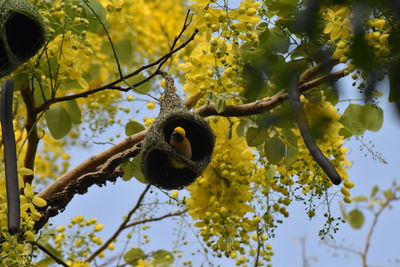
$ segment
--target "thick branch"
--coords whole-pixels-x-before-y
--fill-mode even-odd
[[[145,136],[147,131],[143,131],[128,137],[119,143],[100,153],[96,155],[92,156],[88,159],[84,161],[74,168],[60,177],[52,184],[47,188],[38,194],[38,196],[47,200],[54,194],[61,191],[72,181],[87,173],[95,171],[109,159],[117,154],[122,152],[132,147],[143,140]]]
[[[145,195],[149,189],[150,189],[151,185],[147,185],[145,189],[141,194],[136,204],[133,208],[128,214],[125,218],[124,220],[119,227],[109,239],[98,249],[90,256],[84,261],[90,262],[91,261],[103,251],[107,248],[109,244],[113,242],[124,229],[124,228],[129,221],[131,217],[137,210],[140,206]]]
[[[124,173],[121,170],[117,169],[120,164],[136,156],[140,153],[141,147],[140,148],[141,143],[137,143],[137,144],[117,154],[113,155],[103,164],[101,166],[98,171],[89,172],[85,172],[85,174],[73,179],[69,179],[67,183],[60,187],[58,191],[44,197],[47,202],[47,206],[41,209],[42,216],[39,221],[36,222],[35,226],[35,230],[41,229],[50,217],[56,216],[60,210],[64,210],[67,205],[76,194],[82,194],[86,193],[89,187],[95,184],[100,186],[105,185],[107,181],[114,181]]]
[[[302,84],[308,81],[314,76],[322,72],[327,73],[329,73],[332,68],[333,67],[339,63],[339,60],[335,59],[330,59],[326,61],[318,64],[310,68],[302,73],[299,77],[299,83]]]
[[[34,107],[34,102],[33,93],[30,87],[27,85],[21,89],[21,94],[25,104],[27,111],[27,117],[25,127],[27,134],[27,147],[25,156],[24,161],[24,167],[29,169],[34,170],[34,163],[39,142],[39,138],[38,136],[36,124],[37,120],[37,114]],[[24,183],[27,183],[31,184],[33,179],[33,175],[25,175],[24,178]]]
[[[200,115],[204,117],[215,115],[227,117],[236,116],[248,116],[263,113],[276,107],[284,101],[288,99],[288,93],[284,91],[280,91],[275,95],[271,97],[266,100],[249,103],[245,104],[237,105],[227,105],[222,112],[218,113],[214,105],[213,104],[209,104],[199,107],[195,112]],[[339,71],[324,75],[311,81],[302,83],[299,87],[299,91],[303,93],[308,90],[326,82],[333,81],[345,76],[345,70]]]

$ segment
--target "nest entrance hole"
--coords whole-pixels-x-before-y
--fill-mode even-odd
[[[45,39],[43,30],[41,26],[38,22],[22,13],[14,11],[9,15],[9,17],[6,22],[6,35],[8,44],[12,52],[17,56],[19,60],[25,60],[33,56],[36,52],[44,43]]]
[[[179,126],[184,128],[186,132],[186,136],[189,140],[191,144],[192,152],[192,161],[200,161],[210,156],[213,150],[214,141],[212,136],[210,132],[203,126],[196,122],[192,120],[181,118],[176,119],[170,118],[167,122],[163,130],[164,139],[168,143],[170,139],[172,133],[175,128]]]

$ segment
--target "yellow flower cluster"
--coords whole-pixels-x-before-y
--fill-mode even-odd
[[[304,105],[304,111],[311,129],[318,131],[316,142],[324,154],[332,163],[339,173],[341,177],[345,180],[343,189],[344,201],[350,202],[350,195],[347,189],[352,187],[347,174],[346,169],[352,165],[346,158],[347,147],[343,147],[344,139],[339,133],[340,129],[343,127],[339,121],[340,116],[335,108],[322,94],[321,101],[315,102],[310,101],[302,96],[301,98]],[[294,131],[298,138],[298,153],[296,157],[288,167],[286,163],[280,164],[277,169],[280,174],[280,180],[270,179],[272,189],[282,193],[288,197],[290,192],[281,186],[289,186],[297,183],[303,186],[302,193],[306,194],[311,191],[315,194],[320,195],[324,193],[324,188],[332,186],[330,180],[311,156],[302,139],[298,130]],[[293,179],[296,175],[298,179],[295,181]]]
[[[249,233],[256,229],[259,218],[246,218],[247,212],[253,212],[253,208],[247,203],[252,200],[252,194],[250,190],[250,178],[256,166],[253,161],[254,156],[247,146],[246,141],[242,138],[237,137],[234,130],[231,139],[227,139],[227,134],[229,129],[227,120],[223,119],[217,119],[211,125],[216,133],[217,138],[213,160],[202,176],[197,179],[188,189],[191,195],[187,202],[187,206],[190,214],[194,220],[200,220],[194,225],[201,228],[200,232],[204,240],[214,251],[218,252],[222,251],[229,255],[235,251],[240,250],[241,242],[249,243]]]
[[[323,18],[325,19],[326,24],[323,33],[329,35],[330,43],[334,44],[336,48],[332,56],[332,58],[340,60],[341,63],[346,63],[348,60],[350,49],[349,49],[352,36],[351,13],[350,7],[335,5],[322,9]],[[388,44],[389,33],[387,20],[382,17],[369,19],[366,25],[365,39],[368,45],[370,45],[373,49],[374,56],[379,60],[389,55],[390,50]],[[352,71],[354,67],[350,66],[350,71]]]
[[[57,234],[53,236],[53,240],[57,249],[61,253],[65,253],[62,255],[67,255],[67,259],[70,265],[75,266],[74,263],[78,267],[80,263],[87,264],[79,261],[89,256],[92,251],[92,248],[96,246],[100,246],[103,242],[101,238],[95,233],[102,231],[104,227],[103,224],[97,223],[97,219],[93,218],[85,220],[84,216],[76,216],[71,218],[70,222],[66,227],[62,225],[56,228]],[[112,244],[108,246],[108,250],[114,250],[114,245]],[[104,254],[103,253],[98,255],[103,258]]]
[[[194,1],[190,6],[191,10],[195,13],[192,24],[195,27],[200,31],[199,35],[195,39],[196,45],[189,55],[183,57],[184,62],[178,66],[178,70],[186,73],[183,90],[190,95],[193,95],[200,92],[205,93],[236,93],[242,91],[242,79],[239,74],[243,63],[239,51],[240,44],[246,41],[251,42],[254,46],[258,46],[258,35],[255,27],[261,21],[257,14],[257,10],[261,3],[256,1],[248,0],[241,2],[239,8],[233,9],[215,4],[214,1],[203,1]],[[199,105],[205,102],[200,100]]]
[[[117,43],[122,40],[134,40],[132,55],[132,63],[138,64],[136,67],[146,61],[152,61],[168,52],[175,36],[177,36],[183,25],[186,11],[182,0],[156,0],[152,1],[138,0],[101,0],[100,2],[107,10],[107,19],[110,30],[110,35],[113,41]],[[132,64],[129,64],[129,68],[132,68]],[[177,64],[177,59],[173,59]]]
[[[373,49],[375,57],[379,59],[380,58],[386,57],[388,56],[390,51],[388,43],[389,33],[389,32],[386,19],[382,18],[378,18],[380,19],[373,19],[369,20],[368,25],[369,27],[370,25],[370,32],[366,33],[365,38],[367,42]]]
[[[333,59],[339,59],[341,63],[346,63],[348,60],[349,47],[350,37],[352,30],[352,26],[350,20],[350,10],[348,7],[336,6],[332,6],[323,10],[323,16],[327,23],[324,29],[324,33],[329,35],[331,42],[335,43],[336,47],[335,51],[332,56]]]
[[[9,236],[7,228],[7,214],[6,203],[5,180],[3,177],[0,181],[0,230],[1,228],[0,237],[1,242],[0,247],[0,254],[1,262],[6,266],[21,266],[22,263],[25,266],[30,266],[31,248],[29,241],[32,241],[36,239],[35,234],[33,229],[35,222],[41,218],[41,214],[37,211],[37,207],[42,207],[46,205],[46,201],[34,195],[31,185],[27,184],[23,188],[23,193],[20,200],[21,218],[21,233],[13,236]],[[20,175],[28,175],[33,173],[29,170],[25,169],[21,169],[19,172]],[[24,183],[20,182],[20,186]]]

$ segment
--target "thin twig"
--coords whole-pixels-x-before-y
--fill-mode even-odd
[[[367,257],[371,242],[371,239],[376,226],[378,222],[379,217],[381,214],[388,206],[392,201],[400,200],[400,198],[398,197],[396,198],[388,199],[380,208],[375,214],[374,212],[374,219],[372,224],[367,235],[364,250],[361,254],[362,261],[362,265],[363,267],[367,267]]]
[[[259,265],[260,250],[261,248],[262,243],[260,239],[259,232],[260,231],[259,228],[259,224],[257,224],[257,232],[256,230],[257,236],[257,249],[256,256],[255,260],[254,267],[258,267]]]
[[[55,262],[66,267],[68,267],[70,266],[63,261],[63,260],[58,257],[53,253],[45,247],[39,243],[35,241],[30,241],[31,244],[38,247],[38,248],[46,254],[48,255],[55,260]]]
[[[135,205],[132,209],[124,219],[124,220],[119,227],[109,239],[98,249],[90,256],[84,261],[89,262],[91,261],[103,251],[108,247],[108,245],[112,243],[125,228],[124,228],[128,223],[132,215],[137,211],[141,204],[145,196],[149,189],[150,189],[151,185],[147,185],[144,191],[142,192]]]
[[[187,210],[182,210],[182,211],[166,214],[162,216],[158,217],[145,219],[138,221],[125,225],[123,229],[125,229],[138,225],[150,222],[159,221],[166,218],[171,217],[178,216],[183,214],[187,212]]]
[[[123,75],[120,63],[114,46],[113,42],[105,25],[99,16],[91,6],[88,2],[87,0],[84,0],[85,5],[88,7],[95,16],[102,26],[103,29],[106,34],[112,50],[113,51],[113,55],[115,59],[120,77],[121,78],[123,78]]]

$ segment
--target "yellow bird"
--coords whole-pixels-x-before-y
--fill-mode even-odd
[[[169,143],[174,150],[178,153],[184,156],[189,159],[191,159],[192,155],[192,151],[190,142],[186,136],[186,131],[181,127],[176,127],[172,133],[171,136]],[[181,169],[185,167],[185,165],[177,161],[171,157],[169,157],[169,161],[171,165],[175,168],[177,168]]]

